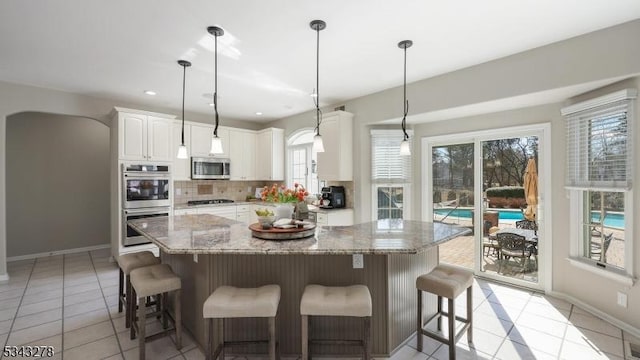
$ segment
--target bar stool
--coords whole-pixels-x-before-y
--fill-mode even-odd
[[[205,354],[207,360],[216,359],[220,356],[224,360],[224,350],[225,346],[254,344],[259,343],[268,343],[269,355],[270,360],[276,360],[276,319],[281,293],[280,285],[268,285],[255,288],[240,288],[229,286],[220,286],[208,297],[203,306],[203,315],[205,322],[205,341],[207,342]],[[224,341],[224,320],[232,318],[268,318],[269,334],[269,340],[243,341]],[[212,356],[212,349],[213,335],[212,331],[214,318],[220,320],[219,330],[222,337],[222,343],[218,345]]]
[[[157,264],[132,270],[130,274],[132,293],[132,300],[137,299],[139,303],[138,307],[137,316],[135,311],[131,311],[131,339],[133,340],[137,333],[139,340],[139,357],[141,360],[145,359],[145,340],[161,336],[167,335],[167,318],[170,318],[174,326],[176,337],[176,347],[179,351],[182,347],[181,304],[181,280],[178,276],[174,274],[169,265],[165,264]],[[164,331],[147,337],[145,333],[146,317],[147,317],[146,310],[145,298],[153,295],[157,295],[155,300],[160,302],[160,312],[153,312],[150,316],[162,315],[162,320]],[[167,307],[168,293],[173,291],[174,297],[174,312],[173,317]]]
[[[461,268],[444,264],[440,264],[433,269],[430,273],[419,276],[416,281],[418,308],[417,333],[417,350],[422,351],[423,343],[422,334],[444,343],[449,345],[449,360],[455,360],[456,356],[456,351],[455,344],[467,329],[467,334],[468,342],[472,343],[472,295],[473,273]],[[437,313],[430,318],[423,325],[422,291],[437,295],[438,300]],[[454,299],[466,289],[467,293],[467,319],[455,315],[455,308]],[[437,317],[437,330],[441,331],[442,316],[448,316],[448,339],[437,333],[424,329],[424,326]],[[442,311],[442,297],[448,298],[448,312]],[[456,335],[455,331],[456,326],[455,320],[461,321],[464,325]]]
[[[131,303],[127,300],[131,298],[131,293],[130,272],[135,269],[160,263],[160,259],[154,256],[153,252],[147,251],[125,254],[119,256],[117,261],[119,266],[119,294],[118,311],[119,313],[123,311],[123,305],[126,304],[125,319],[126,328],[129,328],[130,324],[130,315],[133,310],[131,307]],[[126,289],[124,289],[125,283],[125,275],[126,277]]]
[[[308,360],[310,355],[309,348],[309,343],[324,343],[322,344],[334,343],[356,345],[361,346],[363,350],[363,355],[365,360],[370,360],[370,333],[372,310],[372,302],[369,290],[365,285],[357,285],[341,287],[332,287],[317,285],[307,285],[303,293],[301,300],[300,308],[302,324],[301,325],[302,334],[301,338],[302,342],[302,360]],[[364,335],[362,340],[321,340],[309,338],[309,331],[311,316],[363,317]]]

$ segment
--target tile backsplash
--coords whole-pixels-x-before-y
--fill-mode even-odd
[[[254,195],[256,188],[273,185],[274,181],[239,181],[217,180],[193,180],[191,181],[174,181],[174,205],[185,204],[191,200],[228,199],[236,201],[244,201],[247,195]],[[344,186],[346,195],[346,205],[349,209],[354,207],[354,182],[350,181],[345,181],[341,182],[326,182],[326,185]],[[274,182],[280,184],[285,182]]]
[[[216,180],[194,180],[190,181],[174,181],[174,204],[184,204],[191,200],[226,199],[230,199],[236,201],[244,201],[247,195],[254,195],[257,187],[261,188],[267,184],[267,182],[261,181],[238,181]]]

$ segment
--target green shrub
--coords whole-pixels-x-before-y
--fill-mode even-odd
[[[504,187],[500,187],[488,188],[486,191],[486,196],[489,197],[518,198],[525,198],[524,192],[524,188],[516,186],[506,186]]]

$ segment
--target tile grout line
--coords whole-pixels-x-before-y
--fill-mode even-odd
[[[93,257],[89,251],[88,253],[92,267],[98,283],[103,300],[104,301],[111,324],[116,341],[118,345],[120,355],[124,360],[124,353],[118,335],[109,306],[104,293],[100,279],[97,273]],[[118,294],[119,297],[122,294]]]
[[[12,333],[13,327],[15,323],[17,316],[25,294],[27,290],[28,286],[30,280],[37,262],[37,258],[32,264],[31,270],[23,291],[23,295],[21,296],[19,304],[13,317],[11,325],[7,334],[7,337],[4,343],[3,348],[4,349],[7,345]],[[4,358],[4,350],[0,356],[0,360]]]

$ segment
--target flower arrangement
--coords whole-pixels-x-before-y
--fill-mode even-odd
[[[261,193],[261,200],[263,201],[279,203],[290,203],[295,202],[304,201],[305,196],[309,195],[308,191],[306,191],[302,185],[294,182],[294,188],[290,189],[286,188],[284,184],[280,185],[274,184],[270,187],[266,186],[263,189]]]

